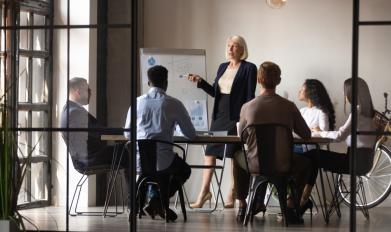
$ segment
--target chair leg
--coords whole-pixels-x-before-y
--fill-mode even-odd
[[[289,184],[291,191],[292,196],[294,205],[294,209],[295,215],[298,219],[298,220],[302,220],[302,218],[299,212],[300,212],[300,204],[297,191],[296,185],[294,180],[292,178],[290,181],[289,179]],[[312,221],[312,207],[311,209],[311,223]]]
[[[256,178],[252,176],[251,175],[250,186],[248,200],[248,202],[244,219],[243,224],[245,226],[247,226],[248,222],[250,218],[249,218],[252,213],[252,206],[254,201],[255,191]]]
[[[260,192],[259,191],[263,184],[267,185],[268,183],[266,179],[262,179],[257,181],[259,182],[255,185],[253,197],[251,207],[250,221],[251,223],[253,222],[255,206],[256,206],[258,202],[257,201],[257,196]],[[263,215],[264,217],[264,213],[263,211]]]
[[[178,191],[178,193],[180,201],[181,208],[184,220],[185,223],[187,220],[187,216],[185,204],[183,193],[182,187],[182,185]]]
[[[145,200],[147,178],[139,178],[139,180],[136,184],[137,188],[136,197],[136,205],[137,203],[136,209],[129,209],[131,210],[130,213],[138,214],[140,220],[142,217],[142,213]]]
[[[85,176],[86,175],[82,175],[82,176],[79,180],[76,186],[71,202],[68,212],[68,214],[72,216],[76,216],[77,215],[76,211],[77,207],[77,205],[79,198],[81,190],[81,188],[82,184],[80,183],[84,183],[83,179]],[[75,199],[76,194],[78,195],[76,203],[75,213],[73,215],[72,213],[72,209],[73,203]]]
[[[283,215],[285,224],[285,226],[288,226],[289,222],[288,223],[287,210],[287,185],[281,181],[275,181],[274,185],[275,185],[277,189],[278,195],[281,211]]]
[[[359,207],[366,219],[369,220],[369,212],[367,206],[366,208],[367,203],[366,200],[365,191],[362,179],[363,178],[359,177],[358,186],[358,190],[356,194],[357,194],[363,206],[361,207]]]
[[[270,193],[266,202],[265,207],[267,207],[270,201],[271,197],[273,193],[273,189],[275,188],[274,185],[268,184],[268,185],[270,189]],[[271,189],[270,187],[271,185]]]
[[[160,185],[159,183],[159,188],[160,196],[162,203],[162,207],[164,211],[165,215],[166,223],[168,223],[170,221],[168,216],[169,204],[169,200],[170,186],[172,182],[173,176],[169,176],[168,182],[167,182],[168,184],[166,188],[165,192],[161,191]]]

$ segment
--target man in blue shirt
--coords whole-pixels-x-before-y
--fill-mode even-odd
[[[182,102],[166,94],[168,82],[168,70],[162,66],[159,65],[151,67],[148,71],[148,85],[151,87],[147,93],[137,98],[137,139],[156,139],[171,142],[173,142],[173,136],[176,125],[178,124],[184,136],[189,139],[193,139],[196,135],[195,130],[188,113]],[[157,170],[163,174],[170,174],[175,176],[174,180],[170,182],[170,197],[173,196],[183,183],[189,178],[191,171],[190,166],[174,152],[172,146],[167,144],[158,144],[157,161]],[[125,128],[130,128],[131,116],[131,109],[129,108],[125,125]],[[154,210],[148,207],[158,207],[159,204],[154,205],[148,204],[146,208],[149,214],[154,214]],[[170,209],[169,214],[170,220],[176,220],[176,214]],[[139,157],[137,157],[137,170],[140,171],[140,166]],[[125,136],[130,139],[130,133],[125,131]],[[160,187],[164,190],[165,186]]]

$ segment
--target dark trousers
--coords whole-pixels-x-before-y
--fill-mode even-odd
[[[181,158],[177,155],[176,155],[173,161],[170,166],[166,169],[158,172],[159,176],[160,187],[161,193],[165,199],[164,195],[168,193],[168,197],[172,197],[181,187],[187,180],[190,176],[191,172],[191,169],[189,165]]]
[[[291,171],[293,176],[295,177],[297,189],[298,199],[301,199],[301,195],[303,191],[304,187],[308,180],[312,170],[311,165],[311,161],[304,156],[300,155],[293,154],[292,159],[292,164]],[[241,200],[245,200],[247,197],[249,188],[249,184],[250,177],[249,173],[238,165],[236,161],[234,161],[234,176],[236,185],[236,189],[237,199]],[[263,200],[266,192],[266,185],[261,187],[259,194],[259,199]]]
[[[302,154],[311,160],[312,166],[311,174],[308,180],[308,184],[313,186],[315,184],[319,168],[323,168],[327,171],[343,174],[348,174],[350,166],[350,149],[349,147],[346,153],[341,153],[325,150],[311,150]],[[369,171],[372,166],[373,160],[373,149],[369,148],[357,148],[357,175],[364,175]]]

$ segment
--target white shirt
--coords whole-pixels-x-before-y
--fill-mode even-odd
[[[238,69],[239,68],[233,68],[235,69],[229,68],[226,69],[226,70],[220,78],[218,82],[221,94],[230,94],[233,82],[237,73]]]
[[[344,125],[340,127],[337,131],[329,131],[313,132],[312,135],[314,137],[321,137],[333,139],[337,141],[341,141],[345,140],[347,146],[351,146],[351,120],[352,115],[350,114],[347,120]],[[375,126],[373,120],[373,118],[369,118],[359,114],[358,116],[357,131],[375,131]],[[373,148],[376,140],[376,136],[364,135],[357,135],[357,148]]]
[[[308,108],[310,107],[304,107],[300,109],[300,112],[305,120],[309,128],[319,127],[321,131],[328,131],[329,129],[329,120],[328,115],[318,108],[314,106],[315,107]]]
[[[328,115],[318,108],[314,106],[312,107],[304,107],[300,109],[300,112],[306,122],[306,123],[310,129],[313,128],[318,127],[323,131],[328,131],[329,129],[329,120]],[[302,146],[303,152],[310,150],[316,149],[316,145],[309,145],[303,144]]]

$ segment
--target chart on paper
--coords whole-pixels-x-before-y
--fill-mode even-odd
[[[196,87],[196,84],[186,79],[189,73],[201,75],[199,76],[206,78],[206,59],[205,50],[201,49],[177,49],[145,48],[141,48],[140,53],[140,58],[141,86],[142,94],[146,93],[149,90],[147,72],[150,67],[157,65],[162,65],[168,69],[168,85],[167,94],[180,100],[185,106],[197,131],[198,130],[208,130],[207,98],[207,94],[202,90]]]

